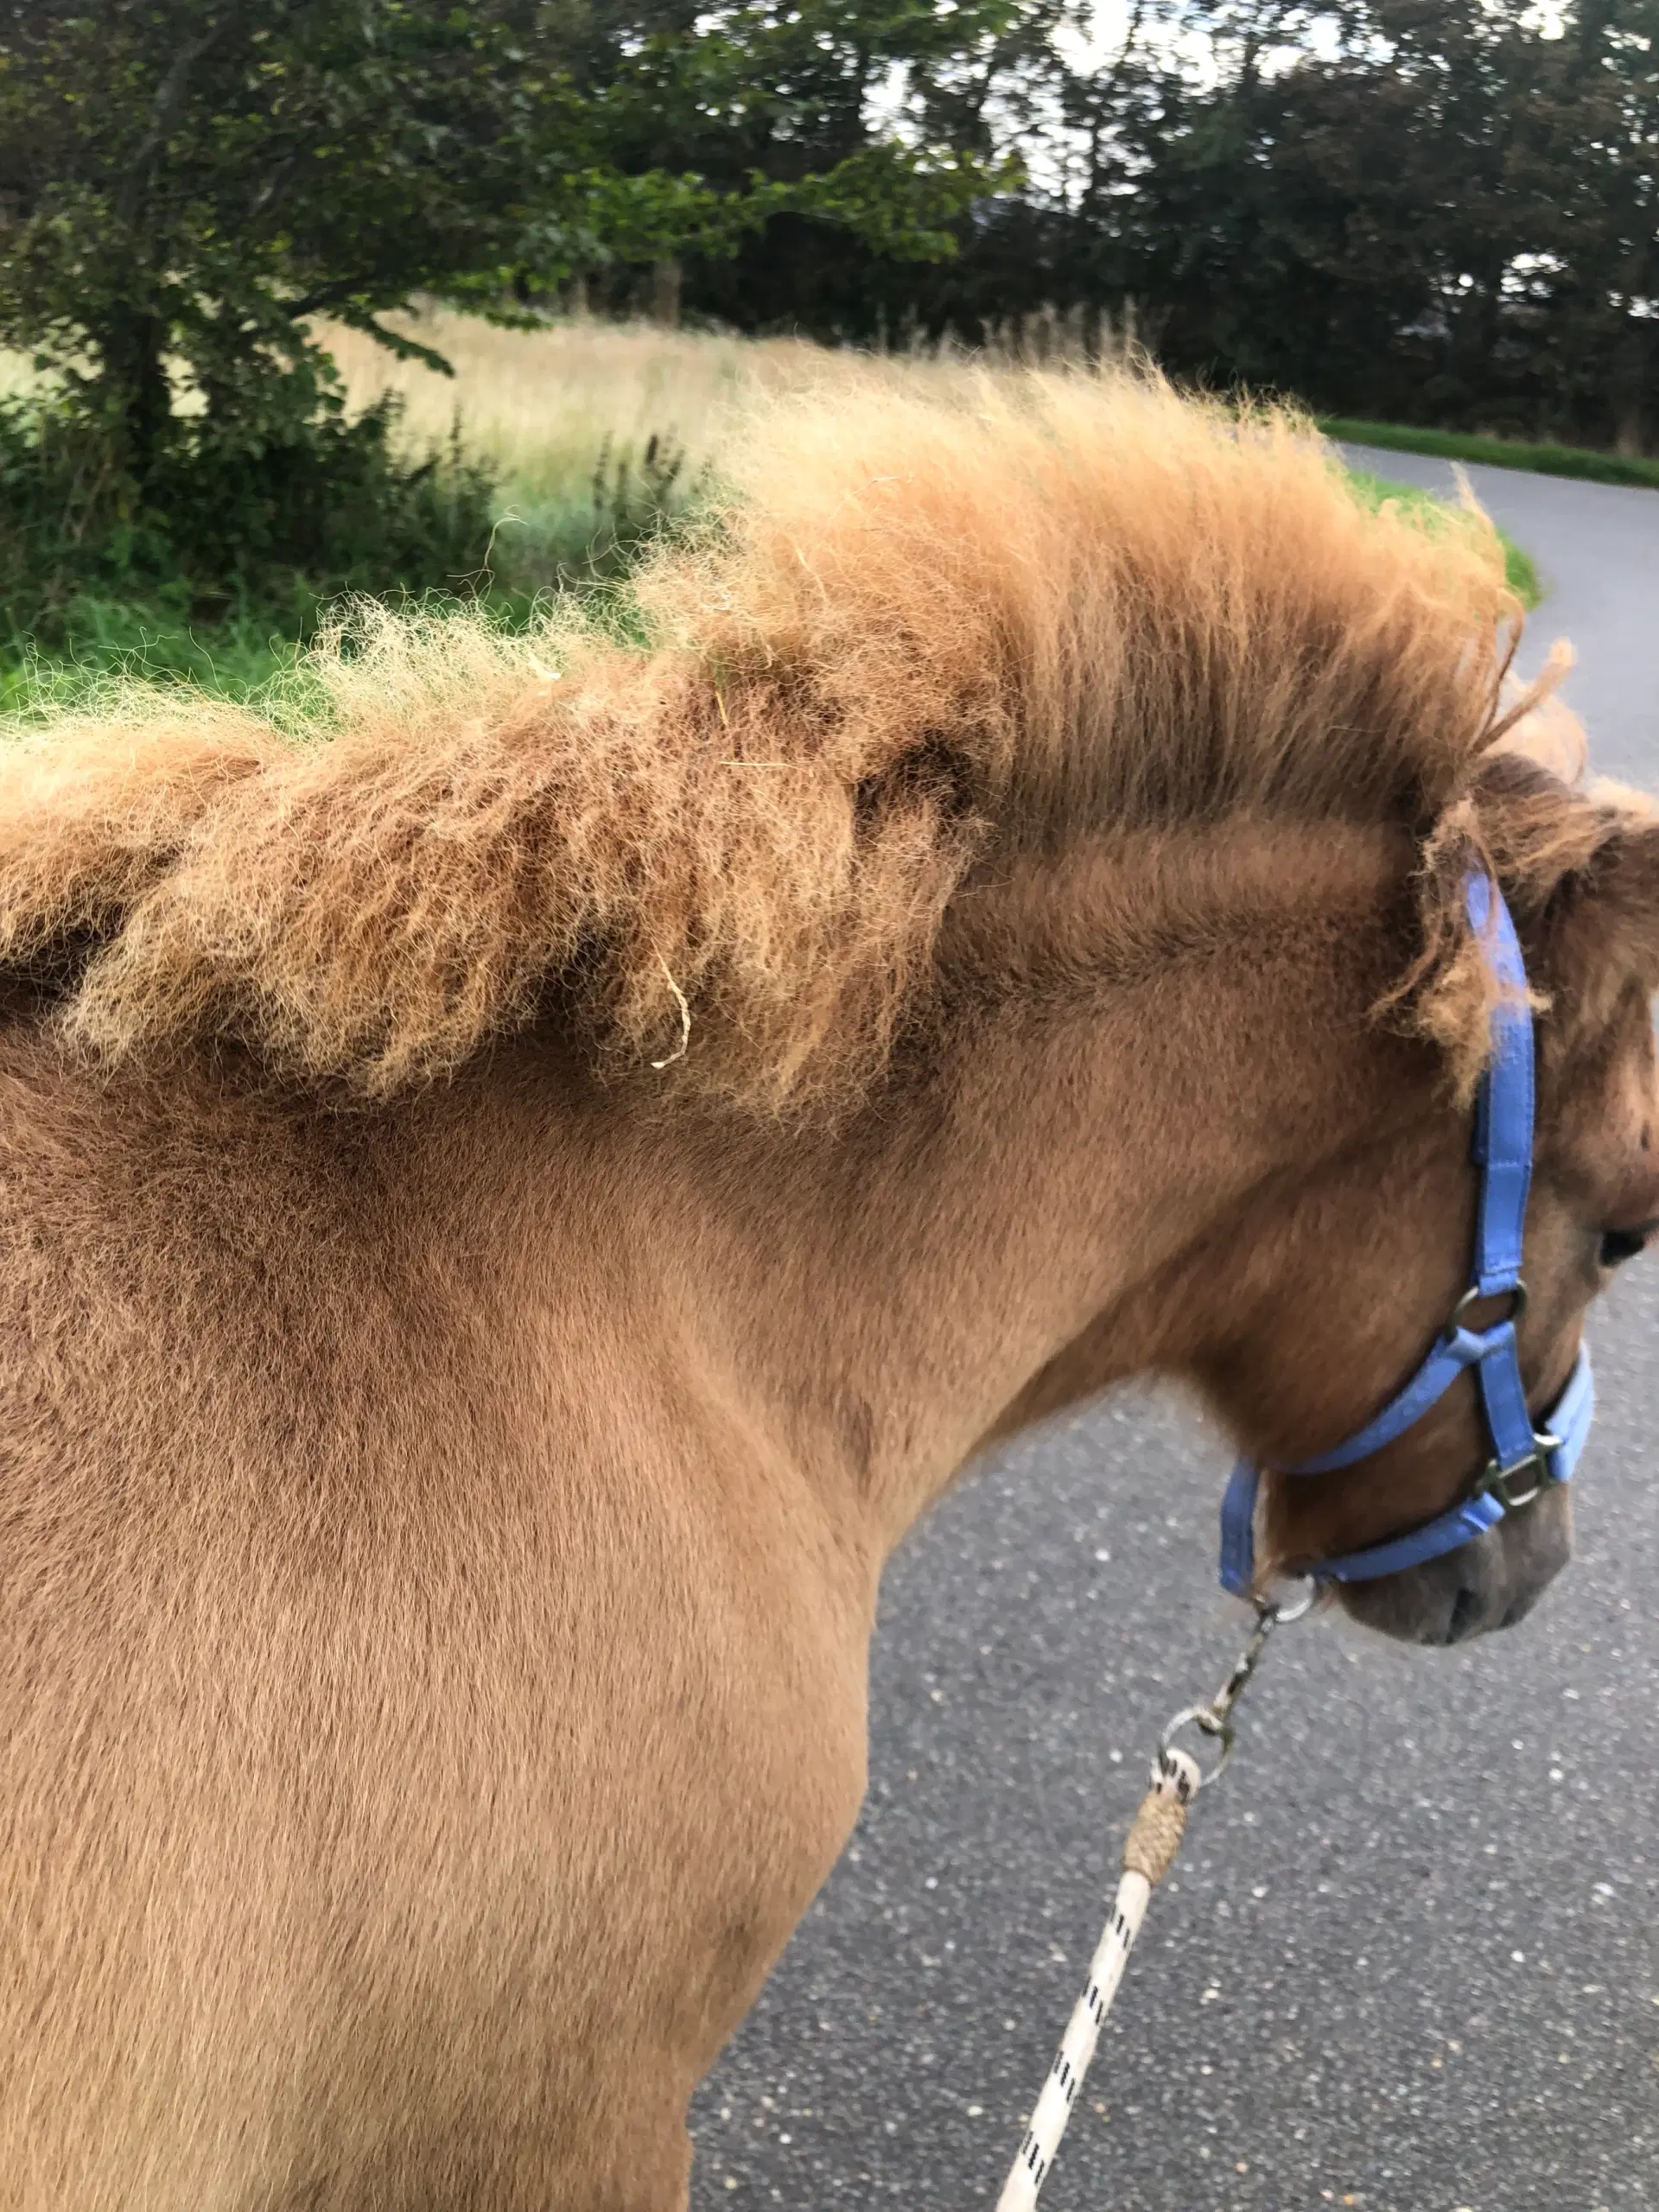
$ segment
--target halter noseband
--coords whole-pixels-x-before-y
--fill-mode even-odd
[[[1473,1277],[1427,1357],[1408,1382],[1360,1431],[1336,1448],[1278,1471],[1294,1476],[1325,1474],[1353,1465],[1393,1442],[1424,1416],[1465,1369],[1475,1368],[1491,1456],[1474,1494],[1405,1535],[1316,1565],[1307,1571],[1315,1580],[1363,1581],[1393,1574],[1463,1547],[1554,1483],[1570,1481],[1591,1425],[1594,1389],[1587,1351],[1582,1349],[1565,1388],[1535,1433],[1527,1404],[1515,1334],[1527,1297],[1520,1270],[1534,1133],[1534,1033],[1524,963],[1511,917],[1494,880],[1477,872],[1466,884],[1466,911],[1478,938],[1483,939],[1503,993],[1493,1013],[1494,1055],[1478,1090],[1472,1155],[1480,1174]],[[1221,1506],[1220,1580],[1234,1595],[1250,1596],[1255,1575],[1254,1520],[1261,1470],[1249,1457],[1238,1459]],[[1508,1294],[1513,1301],[1509,1315],[1484,1331],[1465,1327],[1462,1318],[1472,1302]]]

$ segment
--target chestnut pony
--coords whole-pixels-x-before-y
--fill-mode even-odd
[[[1416,1366],[1467,1280],[1473,1199],[1469,1120],[1497,986],[1464,911],[1471,867],[1502,884],[1537,993],[1540,1085],[1521,1358],[1535,1408],[1560,1391],[1605,1265],[1637,1248],[1659,1206],[1649,995],[1659,976],[1659,826],[1632,797],[1585,790],[1497,739],[1508,593],[1480,518],[1369,514],[1295,421],[1226,417],[1127,378],[988,385],[929,401],[880,385],[784,411],[753,432],[706,530],[648,562],[623,620],[499,637],[475,620],[371,616],[319,651],[288,710],[137,696],[14,741],[0,757],[0,2208],[60,2212],[673,2212],[687,2197],[686,2102],[837,1853],[863,1789],[867,1648],[883,1560],[980,1446],[1134,1372],[1185,1377],[1269,1468],[1346,1437]],[[1482,1438],[1467,1376],[1421,1425],[1351,1470],[1264,1484],[1265,1568],[1352,1550],[1436,1515],[1478,1479]],[[1392,1633],[1437,1642],[1516,1618],[1567,1554],[1566,1497],[1552,1490],[1468,1548],[1340,1599]]]

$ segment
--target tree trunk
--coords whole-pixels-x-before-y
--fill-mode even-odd
[[[121,314],[99,335],[98,345],[111,424],[119,445],[121,464],[125,473],[142,486],[151,474],[171,417],[171,391],[162,352],[166,331],[161,318],[143,314]]]
[[[1651,363],[1651,343],[1646,327],[1635,323],[1614,351],[1609,395],[1616,452],[1627,457],[1642,457],[1648,450],[1648,406]]]
[[[677,260],[664,259],[653,264],[652,276],[652,320],[668,329],[677,327],[679,322],[683,280],[682,264]]]
[[[1624,273],[1623,286],[1626,302],[1621,337],[1612,351],[1608,383],[1608,402],[1618,453],[1638,458],[1648,451],[1650,406],[1653,397],[1655,337],[1659,327],[1652,315],[1633,311],[1650,305],[1654,278],[1650,251],[1644,250],[1633,257]]]

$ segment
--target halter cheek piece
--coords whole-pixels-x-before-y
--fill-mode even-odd
[[[1527,1406],[1515,1334],[1527,1300],[1520,1268],[1534,1134],[1534,1033],[1520,944],[1501,892],[1487,874],[1471,875],[1465,893],[1471,922],[1505,992],[1493,1014],[1494,1052],[1478,1092],[1472,1155],[1480,1174],[1473,1278],[1423,1363],[1405,1385],[1363,1428],[1339,1446],[1279,1471],[1293,1476],[1325,1474],[1356,1464],[1397,1439],[1423,1417],[1465,1369],[1475,1369],[1491,1456],[1473,1494],[1405,1535],[1340,1557],[1322,1560],[1307,1571],[1315,1580],[1364,1581],[1400,1572],[1465,1546],[1554,1483],[1570,1481],[1591,1425],[1594,1388],[1587,1351],[1581,1349],[1570,1378],[1536,1433]],[[1221,1508],[1220,1580],[1231,1593],[1249,1596],[1255,1575],[1254,1521],[1261,1470],[1242,1456],[1234,1468]],[[1508,1294],[1512,1301],[1510,1314],[1484,1331],[1465,1327],[1463,1317],[1474,1301]]]

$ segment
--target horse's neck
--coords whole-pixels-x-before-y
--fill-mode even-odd
[[[910,1090],[901,1086],[834,1147],[761,1145],[741,1166],[725,1162],[706,1297],[729,1315],[753,1385],[795,1432],[883,1545],[895,1541],[982,1441],[1138,1370],[1178,1370],[1196,1355],[1194,1300],[1168,1294],[1172,1274],[1255,1193],[1351,1146],[1401,1078],[1402,1049],[1363,1018],[1389,971],[1378,918],[1392,888],[1372,852],[1368,881],[1331,892],[1344,912],[1337,929],[1318,884],[1292,882],[1257,930],[1041,1008],[1015,992],[961,1040],[955,1061]]]

